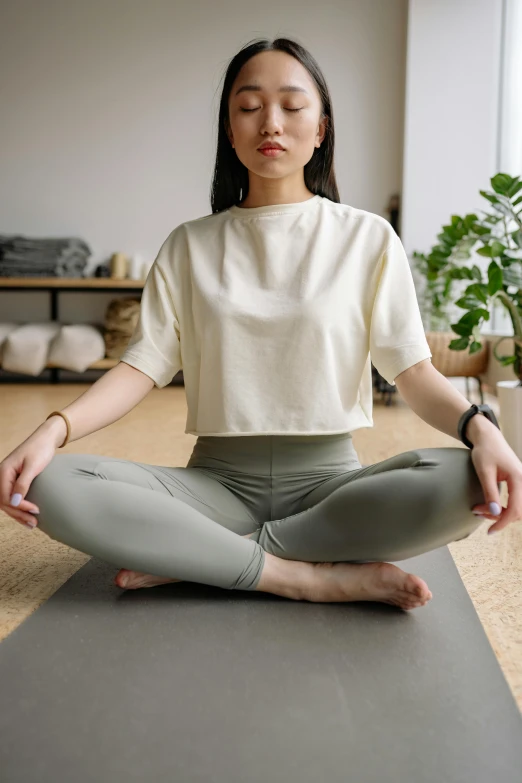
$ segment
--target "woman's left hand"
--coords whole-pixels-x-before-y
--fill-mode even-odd
[[[483,438],[478,439],[471,451],[472,460],[483,489],[486,503],[473,506],[473,513],[478,512],[487,519],[494,519],[495,523],[488,529],[488,534],[502,530],[510,523],[522,519],[522,463],[497,428],[491,428]],[[507,481],[508,495],[508,507],[502,507],[498,485],[502,481]]]

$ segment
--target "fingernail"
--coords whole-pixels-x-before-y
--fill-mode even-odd
[[[490,502],[489,504],[489,508],[492,515],[496,516],[500,515],[501,511],[501,508],[499,504],[495,502]]]
[[[29,521],[24,524],[31,529],[32,529],[36,526],[36,522]]]
[[[473,511],[472,513],[476,516],[480,517],[484,517],[484,514],[482,512],[478,511]]]
[[[16,493],[12,495],[10,502],[11,505],[15,507],[19,505],[22,499],[22,495],[20,493]]]
[[[491,529],[487,531],[488,535],[493,534],[499,532],[501,532],[497,529]]]

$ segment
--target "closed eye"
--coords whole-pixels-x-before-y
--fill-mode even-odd
[[[251,112],[257,110],[257,107],[253,109],[246,109],[242,107],[240,107],[240,110],[244,112]],[[285,110],[293,112],[297,112],[302,110],[303,107],[295,109],[286,108]]]

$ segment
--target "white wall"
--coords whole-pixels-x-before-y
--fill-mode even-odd
[[[410,0],[408,22],[404,158],[402,227],[401,236],[407,252],[428,252],[435,243],[442,226],[450,222],[452,213],[462,215],[488,208],[488,203],[479,193],[480,189],[491,189],[490,178],[499,171],[499,126],[503,0]],[[487,268],[488,260],[476,255],[475,262]]]
[[[490,188],[489,178],[497,172],[497,155],[500,47],[502,0],[410,0],[408,24],[403,193],[402,237],[406,250],[427,251],[436,241],[436,235],[453,213],[462,214],[474,211],[486,204],[478,190]]]
[[[216,123],[222,77],[228,60],[253,37],[292,36],[311,50],[324,72],[332,95],[336,136],[336,171],[342,201],[384,215],[390,194],[401,189],[402,167],[407,0],[323,0],[295,0],[258,2],[242,0],[176,2],[172,0],[3,0],[0,57],[0,104],[3,110],[0,150],[0,232],[34,236],[80,236],[93,248],[93,265],[118,250],[152,260],[166,236],[178,223],[211,213],[209,194],[215,153]],[[48,299],[44,293],[0,292],[0,321],[48,320]],[[61,322],[102,322],[107,304],[116,294],[60,294]]]
[[[499,147],[498,151],[501,170],[517,175],[522,175],[522,18],[522,0],[502,0],[504,8],[503,24],[502,69],[502,76],[499,127]]]

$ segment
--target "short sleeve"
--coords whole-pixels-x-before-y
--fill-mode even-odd
[[[140,370],[149,376],[158,388],[165,387],[182,367],[180,344],[180,329],[171,291],[161,265],[163,254],[167,251],[165,242],[148,273],[143,289],[138,320],[133,333],[120,360]]]
[[[426,337],[419,307],[413,278],[407,255],[400,239],[394,230],[394,236],[383,254],[378,283],[372,310],[370,333],[370,354],[372,362],[381,376],[391,385],[395,385],[395,379],[399,374],[415,364],[432,356]]]

